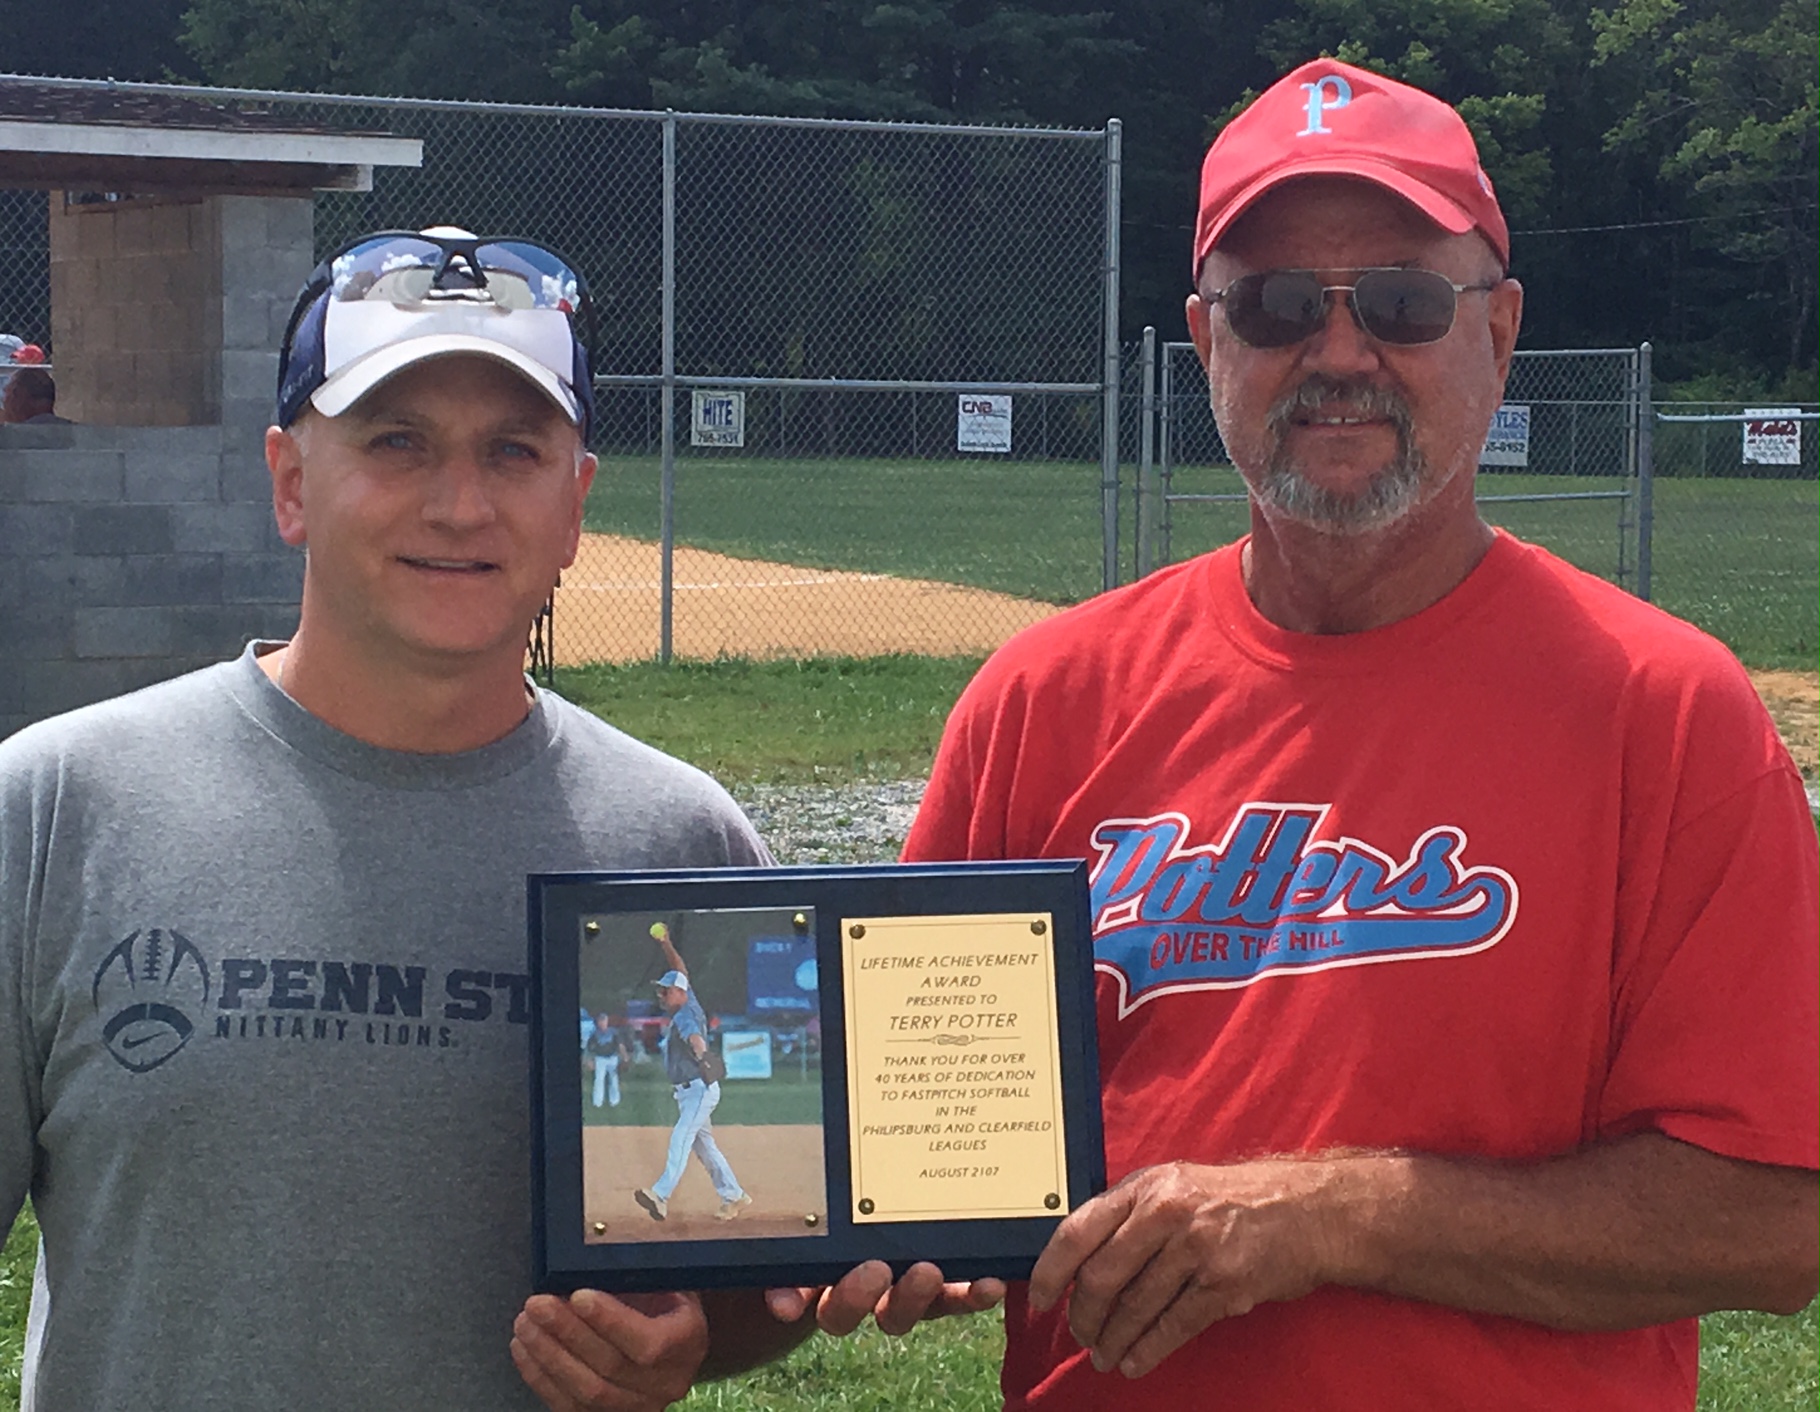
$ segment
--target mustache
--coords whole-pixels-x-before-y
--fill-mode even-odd
[[[1411,411],[1406,401],[1395,391],[1358,379],[1344,379],[1314,372],[1272,405],[1267,412],[1267,425],[1279,438],[1300,415],[1323,410],[1389,420],[1404,438],[1408,439],[1413,427]]]
[[[1356,378],[1339,378],[1313,373],[1269,408],[1266,422],[1273,446],[1265,470],[1253,487],[1260,500],[1293,521],[1343,535],[1362,533],[1393,522],[1418,501],[1424,477],[1424,461],[1413,436],[1413,418],[1407,402],[1399,393]],[[1396,454],[1361,490],[1341,493],[1309,479],[1289,454],[1287,436],[1298,416],[1319,411],[1387,420],[1398,434]]]

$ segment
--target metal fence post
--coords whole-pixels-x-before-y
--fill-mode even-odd
[[[1155,473],[1156,359],[1156,329],[1148,324],[1142,332],[1141,359],[1140,447],[1138,473],[1138,500],[1136,562],[1136,576],[1143,577],[1159,566],[1157,558],[1157,533],[1160,516]]]
[[[1118,584],[1118,523],[1120,431],[1119,414],[1120,364],[1119,329],[1119,293],[1122,124],[1116,117],[1105,124],[1105,253],[1103,298],[1102,443],[1101,449],[1103,544],[1103,587],[1109,590]]]
[[[1651,343],[1644,341],[1638,349],[1637,459],[1638,463],[1638,517],[1637,595],[1645,601],[1651,601],[1653,513],[1653,388]]]
[[[671,661],[673,644],[674,576],[673,572],[675,444],[674,424],[675,366],[675,289],[676,144],[677,124],[674,112],[667,110],[662,127],[662,256],[660,405],[661,427],[660,589],[660,663],[667,665]]]
[[[1160,564],[1172,563],[1172,489],[1174,428],[1172,419],[1174,390],[1173,364],[1168,345],[1164,344],[1161,356],[1161,383],[1158,407],[1159,475],[1160,522],[1158,535]]]

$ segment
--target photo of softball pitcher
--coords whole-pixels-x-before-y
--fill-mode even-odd
[[[679,1112],[670,1137],[664,1170],[652,1186],[634,1191],[635,1202],[658,1221],[668,1220],[668,1200],[680,1180],[691,1152],[703,1164],[721,1201],[716,1218],[729,1221],[752,1203],[714,1139],[710,1118],[720,1101],[724,1067],[709,1052],[707,1017],[689,984],[686,965],[673,944],[666,922],[653,922],[649,933],[661,948],[669,968],[656,983],[662,1007],[669,1017],[661,1040],[667,1077],[672,1085]]]
[[[814,985],[779,979],[779,962],[796,958],[806,945],[799,912],[767,908],[602,915],[581,952],[582,1004],[597,1016],[587,1047],[592,1055],[593,1093],[584,1085],[582,1112],[584,1232],[589,1243],[820,1235],[826,1232],[826,1191],[821,1124],[819,1033]]]

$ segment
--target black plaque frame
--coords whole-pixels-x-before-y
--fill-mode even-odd
[[[843,955],[840,918],[1040,912],[1051,913],[1069,1207],[1105,1189],[1105,1172],[1085,862],[1046,861],[531,875],[528,880],[534,1277],[537,1289],[564,1294],[585,1287],[620,1291],[829,1283],[866,1259],[883,1259],[898,1276],[918,1260],[934,1261],[950,1279],[1025,1278],[1064,1212],[1056,1216],[858,1224],[852,1223]],[[822,1131],[828,1210],[827,1231],[798,1237],[599,1243],[585,1240],[582,1192],[581,1090],[575,1025],[584,919],[620,912],[757,907],[814,908],[822,1041]]]

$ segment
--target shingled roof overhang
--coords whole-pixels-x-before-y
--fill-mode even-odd
[[[374,166],[421,166],[422,142],[389,134],[300,127],[272,112],[161,94],[0,78],[0,186],[133,192],[302,194],[315,190],[368,190]]]

